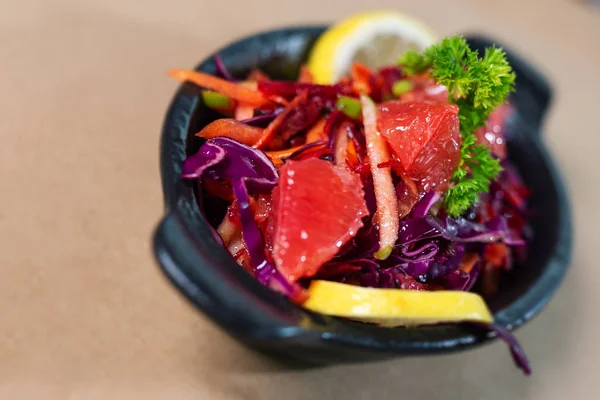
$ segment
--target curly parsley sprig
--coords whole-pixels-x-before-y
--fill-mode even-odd
[[[488,191],[490,183],[502,169],[498,160],[493,157],[486,146],[478,144],[475,135],[477,129],[484,126],[491,112],[505,101],[514,87],[515,76],[502,48],[488,47],[480,58],[478,52],[470,49],[465,39],[455,35],[429,47],[422,54],[412,50],[402,55],[398,61],[408,75],[412,75],[429,71],[433,78],[448,89],[449,101],[459,106],[460,131],[462,138],[459,167],[454,171],[452,178],[453,184],[445,193],[445,207],[448,214],[455,217],[461,214],[477,201],[479,193]]]

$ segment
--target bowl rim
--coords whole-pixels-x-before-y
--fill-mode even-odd
[[[194,242],[192,228],[199,218],[204,219],[196,203],[192,201],[195,210],[188,210],[190,200],[195,198],[192,186],[183,182],[179,177],[185,154],[186,138],[197,100],[186,91],[186,84],[181,84],[168,108],[161,135],[161,156],[160,165],[162,186],[167,215],[155,232],[153,248],[162,270],[171,282],[190,300],[231,334],[232,325],[206,310],[206,301],[199,299],[198,294],[203,290],[188,271],[182,272],[172,254],[167,254],[162,244],[166,240],[164,231],[176,225],[187,236],[187,243],[180,231],[178,239],[192,246]],[[559,214],[557,218],[559,240],[550,261],[541,274],[522,296],[494,314],[495,322],[512,331],[533,318],[549,301],[559,287],[570,264],[572,247],[571,213],[563,179],[547,148],[539,136],[542,114],[538,121],[532,121],[531,128],[537,134],[533,138],[557,190]],[[467,324],[454,324],[450,327],[442,326],[414,327],[426,336],[435,330],[451,330],[454,334],[439,340],[414,339],[420,335],[396,335],[388,340],[372,340],[372,335],[353,332],[331,332],[311,325],[307,328],[288,323],[285,328],[265,338],[316,337],[321,341],[345,345],[414,353],[446,351],[464,349],[484,342],[497,336],[490,332],[484,333]],[[252,41],[274,42],[273,36],[289,37],[298,34],[317,34],[323,31],[328,25],[301,25],[267,30],[233,41],[214,52],[196,65],[195,69],[214,70],[213,55],[227,53],[233,48],[242,49]],[[272,299],[275,292],[261,285],[251,277],[253,284],[239,274],[235,279],[241,279],[243,285],[249,286],[252,291],[263,291],[262,297]],[[512,58],[511,63],[517,63],[542,84],[547,84],[544,78],[522,59],[508,51]],[[390,328],[370,327],[369,330],[385,330],[389,332]],[[477,39],[490,40],[484,36],[477,35]],[[235,335],[244,336],[244,332],[237,331]]]

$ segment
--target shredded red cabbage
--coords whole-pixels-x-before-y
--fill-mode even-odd
[[[420,217],[427,215],[432,206],[440,200],[441,196],[440,192],[427,192],[423,197],[413,208],[411,212],[411,217],[415,218]]]
[[[214,56],[214,60],[217,72],[220,76],[229,81],[236,81],[236,80],[231,74],[226,67],[219,53]]]
[[[335,134],[335,130],[344,117],[344,113],[336,109],[331,112],[328,117],[326,121],[325,125],[323,129],[325,135],[329,136],[329,143],[328,145],[329,149],[333,151],[335,144],[335,140],[337,135]]]
[[[345,165],[360,177],[369,214],[363,218],[363,226],[345,243],[340,243],[338,253],[317,271],[313,279],[323,279],[368,287],[416,290],[449,290],[468,291],[474,288],[485,295],[487,282],[495,289],[500,272],[511,268],[514,257],[523,260],[526,253],[526,239],[530,238],[527,223],[529,215],[527,204],[530,193],[517,172],[506,161],[502,161],[503,171],[469,211],[458,218],[451,218],[445,213],[440,192],[421,192],[408,178],[396,153],[379,168],[390,167],[400,211],[400,226],[398,238],[387,260],[376,260],[373,255],[379,247],[379,232],[374,220],[377,207],[362,121],[351,120],[335,107],[339,95],[357,96],[352,83],[346,79],[335,85],[263,80],[258,81],[258,91],[274,101],[254,110],[253,117],[243,120],[248,125],[266,127],[285,109],[286,115],[266,142],[256,145],[267,152],[249,147],[225,136],[207,140],[196,153],[185,160],[181,177],[221,185],[213,193],[219,199],[226,199],[229,204],[235,197],[239,215],[238,228],[246,250],[245,265],[250,264],[258,281],[295,299],[303,297],[303,288],[312,278],[306,276],[297,283],[291,283],[278,271],[270,260],[273,236],[270,232],[272,216],[267,212],[265,218],[257,223],[256,210],[257,196],[269,197],[278,180],[278,171],[269,158],[273,157],[278,163],[315,157],[332,161],[339,165]],[[393,96],[392,87],[399,79],[408,79],[397,66],[370,72],[368,83],[373,99],[386,100]],[[530,370],[526,357],[508,330],[497,325],[477,325],[493,332],[509,344],[515,362],[528,374]],[[350,147],[345,160],[334,160],[339,128],[345,129]],[[305,135],[322,117],[326,120],[323,130],[324,140],[307,144]],[[215,55],[217,74],[229,81],[236,81],[225,66],[220,56]],[[293,109],[280,106],[281,98],[289,101],[302,96]],[[285,158],[276,152],[299,146],[297,150]],[[208,185],[198,185],[209,190]],[[351,153],[352,146],[357,156]]]
[[[216,180],[225,179],[231,182],[232,188],[237,202],[243,240],[250,257],[256,278],[263,284],[277,289],[292,298],[297,298],[302,289],[296,285],[289,283],[266,258],[265,251],[266,246],[261,232],[257,225],[250,207],[250,197],[248,191],[256,193],[269,193],[277,183],[278,175],[273,164],[263,152],[253,149],[230,138],[218,137],[205,142],[196,154],[187,158],[183,167],[182,177],[188,179],[212,179]]]
[[[281,107],[276,109],[272,112],[259,115],[240,121],[246,124],[256,126],[265,126],[273,120],[280,113],[285,109]]]
[[[493,333],[506,343],[509,347],[513,359],[515,363],[526,375],[530,375],[532,371],[527,356],[512,333],[507,329],[495,323],[488,324],[478,323],[473,323],[473,325]]]
[[[319,148],[325,147],[326,144],[327,146],[327,142],[323,141],[315,141],[317,142],[312,142],[304,145],[289,156],[288,159],[296,160],[301,159],[307,153]]]

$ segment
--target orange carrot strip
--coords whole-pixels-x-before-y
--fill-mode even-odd
[[[358,157],[356,152],[356,148],[353,141],[349,139],[346,154],[346,158],[349,164],[349,165],[354,166],[358,165],[359,163]]]
[[[480,259],[479,255],[475,253],[466,253],[463,257],[460,264],[459,269],[467,273],[471,273],[472,270],[475,265]]]
[[[248,80],[240,82],[240,86],[241,85],[250,89],[258,91],[258,81],[269,81],[268,77],[261,72],[256,70],[251,72],[248,78]],[[269,95],[265,97],[272,102],[281,105],[285,106],[289,103],[286,99],[280,96],[276,95]]]
[[[168,72],[170,76],[180,81],[188,81],[205,88],[216,91],[229,97],[234,100],[242,102],[258,107],[266,104],[270,101],[259,92],[245,87],[205,73],[189,70],[172,70]]]
[[[371,90],[371,86],[369,81],[372,74],[370,70],[365,66],[355,62],[352,66],[351,71],[352,82],[354,90],[360,93],[370,94]]]
[[[390,167],[378,168],[380,164],[389,162],[390,156],[387,144],[379,133],[377,126],[377,111],[374,103],[369,97],[364,94],[360,96],[365,134],[367,146],[367,152],[374,185],[377,208],[375,216],[375,220],[379,228],[379,250],[375,253],[375,257],[379,259],[385,259],[389,256],[398,237],[399,221],[398,201],[392,179],[392,176]]]
[[[275,166],[279,166],[283,164],[283,160],[291,155],[296,151],[303,147],[305,145],[301,145],[297,146],[286,149],[275,151],[267,151],[265,152],[266,154],[271,160]]]
[[[290,113],[300,104],[306,101],[307,97],[307,92],[303,92],[295,97],[286,107],[264,130],[262,135],[258,141],[252,146],[255,148],[263,148],[272,138],[272,137],[280,127]]]
[[[300,67],[300,71],[298,81],[300,83],[313,83],[314,79],[312,74],[308,68],[307,68],[305,64]]]
[[[507,245],[503,243],[492,243],[487,245],[486,245],[484,253],[484,258],[487,262],[491,262],[495,266],[497,267],[502,265],[509,254],[509,250]]]
[[[266,154],[276,166],[282,165],[285,158],[287,158],[295,152],[303,147],[307,144],[322,140],[324,140],[323,135],[312,134],[314,135],[307,135],[305,144],[293,147],[286,149],[275,151],[265,151]],[[318,124],[322,122],[322,126],[326,123],[324,118],[316,123]],[[314,129],[314,125],[312,129],[310,130]],[[321,130],[322,133],[322,127]]]
[[[324,129],[326,122],[326,118],[322,118],[314,124],[309,130],[306,135],[306,143],[310,143],[327,139],[324,133]]]
[[[248,145],[252,145],[258,141],[263,134],[264,129],[245,124],[230,118],[223,118],[214,121],[207,125],[199,132],[195,135],[197,136],[209,139],[220,136],[228,137],[236,140],[241,143]]]

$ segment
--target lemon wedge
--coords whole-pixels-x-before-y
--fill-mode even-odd
[[[417,325],[447,322],[461,322],[466,321],[488,323],[493,321],[492,315],[483,299],[475,293],[456,291],[421,291],[413,290],[368,288],[328,281],[316,280],[311,283],[308,289],[309,298],[303,303],[303,307],[314,312],[366,322],[377,323],[384,326]]]
[[[315,44],[309,57],[308,67],[317,83],[326,84],[334,83],[347,74],[353,62],[357,62],[372,68],[377,68],[388,65],[393,65],[401,54],[410,49],[422,50],[437,41],[437,35],[422,22],[404,14],[392,11],[372,11],[356,14],[332,26],[321,35]]]

